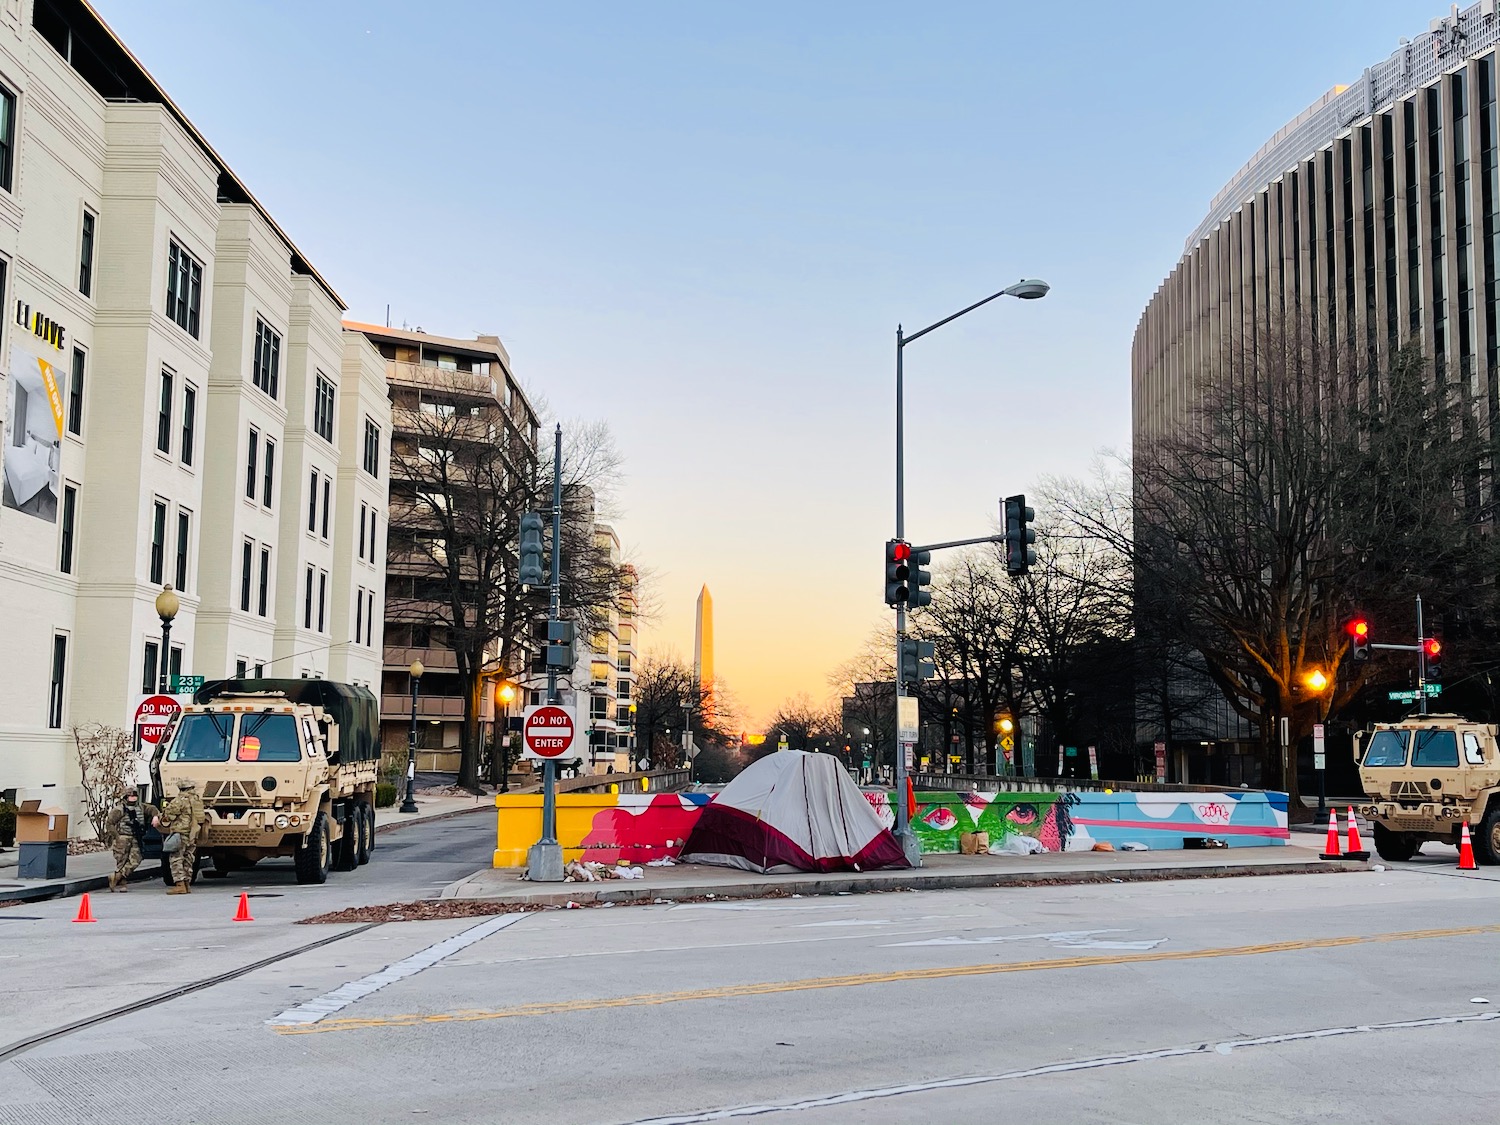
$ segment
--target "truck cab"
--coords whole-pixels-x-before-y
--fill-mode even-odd
[[[1394,861],[1410,859],[1426,840],[1457,844],[1464,824],[1469,823],[1476,857],[1481,864],[1500,864],[1500,746],[1495,725],[1474,722],[1452,714],[1410,716],[1398,723],[1377,725],[1363,741],[1359,767],[1362,786],[1369,802],[1358,810],[1373,823],[1375,848],[1383,858]]]

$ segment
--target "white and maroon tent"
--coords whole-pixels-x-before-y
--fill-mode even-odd
[[[863,794],[832,755],[780,750],[750,765],[725,787],[701,813],[682,850],[682,860],[768,873],[859,870],[909,866],[895,837],[882,824]]]

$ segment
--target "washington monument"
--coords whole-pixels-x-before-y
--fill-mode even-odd
[[[701,589],[697,602],[694,653],[694,673],[704,705],[705,712],[710,710],[714,674],[713,657],[713,603],[711,594],[706,584]],[[705,719],[712,717],[706,714]]]

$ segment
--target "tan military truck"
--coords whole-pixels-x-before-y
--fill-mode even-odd
[[[1394,861],[1411,859],[1425,840],[1458,844],[1462,823],[1469,822],[1476,860],[1483,864],[1500,863],[1500,750],[1496,725],[1473,722],[1453,714],[1414,715],[1396,724],[1379,724],[1365,737],[1360,760],[1360,777],[1368,802],[1358,810],[1374,824],[1374,846],[1381,857]]]
[[[208,857],[216,876],[253,865],[268,857],[292,857],[298,883],[324,883],[330,870],[349,871],[368,861],[374,845],[375,795],[379,757],[377,701],[367,688],[312,679],[245,679],[207,683],[170,722],[152,757],[151,772],[156,802],[175,792],[178,779],[194,779],[209,820],[198,840],[199,855]]]

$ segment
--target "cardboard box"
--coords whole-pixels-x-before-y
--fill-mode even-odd
[[[69,837],[69,815],[62,809],[55,806],[43,807],[40,799],[21,801],[16,817],[16,843],[40,843],[66,841]]]

